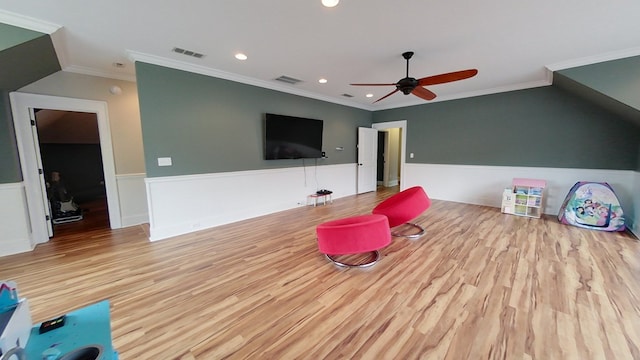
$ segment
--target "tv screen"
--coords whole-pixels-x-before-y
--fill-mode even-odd
[[[289,116],[272,114],[267,113],[265,119],[265,160],[288,159],[311,158],[322,158],[322,153],[323,120],[319,120]]]

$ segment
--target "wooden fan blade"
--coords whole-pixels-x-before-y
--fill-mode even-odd
[[[425,100],[433,100],[436,96],[436,94],[432,92],[431,91],[419,86],[417,86],[411,93],[414,95],[419,97]]]
[[[375,103],[380,101],[390,96],[399,91],[398,89],[397,89],[393,91],[379,99],[373,102]]]
[[[361,83],[357,83],[355,84],[351,84],[349,85],[356,86],[395,86],[398,84],[394,83],[387,83],[383,84],[381,83],[365,84]]]
[[[421,86],[433,85],[451,82],[466,79],[474,76],[478,73],[478,69],[469,69],[467,70],[457,71],[433,76],[425,77],[418,80],[418,85]]]

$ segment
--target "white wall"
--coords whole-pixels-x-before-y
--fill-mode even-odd
[[[29,251],[33,248],[30,237],[30,226],[28,210],[26,206],[26,196],[25,189],[22,183],[13,183],[11,184],[0,184],[0,204],[4,204],[0,208],[1,229],[0,242],[0,256],[9,255],[22,252]]]
[[[342,165],[313,166],[267,170],[246,171],[196,175],[153,178],[146,179],[150,226],[150,239],[154,241],[224,224],[264,215],[297,207],[307,206],[307,196],[322,188],[333,190],[333,199],[356,194],[356,164],[344,164]]]
[[[513,178],[533,178],[546,180],[545,200],[544,213],[553,215],[557,215],[561,205],[571,187],[578,181],[608,182],[615,191],[625,212],[625,217],[630,228],[638,225],[638,198],[636,194],[640,194],[638,172],[617,170],[583,169],[542,168],[534,167],[510,167],[430,164],[405,164],[405,188],[418,185],[422,186],[431,198],[466,203],[500,207],[504,188],[509,187]]]
[[[121,210],[121,217],[122,227],[127,227],[149,222],[145,181],[145,173],[138,174],[116,175],[116,181],[118,185],[118,193]]]

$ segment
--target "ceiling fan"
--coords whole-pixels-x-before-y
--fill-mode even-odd
[[[471,69],[458,71],[425,77],[418,79],[409,76],[409,61],[414,54],[411,50],[403,53],[402,56],[407,62],[406,69],[407,67],[406,77],[400,80],[396,83],[349,84],[355,86],[396,86],[395,90],[375,101],[374,103],[382,100],[400,91],[406,95],[412,94],[426,100],[433,100],[436,96],[436,94],[422,86],[441,84],[465,79],[473,77],[478,73],[478,69]]]

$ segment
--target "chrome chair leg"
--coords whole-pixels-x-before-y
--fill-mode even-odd
[[[425,234],[425,229],[419,225],[414,223],[406,223],[402,225],[408,225],[419,230],[420,231],[414,234],[401,233],[397,232],[392,232],[391,235],[395,237],[405,237],[409,239],[416,239],[420,237]]]
[[[379,251],[375,250],[375,251],[370,252],[374,254],[374,259],[371,261],[366,263],[360,264],[350,264],[341,262],[336,260],[335,258],[328,254],[325,254],[325,257],[330,261],[334,263],[335,265],[343,267],[354,267],[363,268],[372,266],[378,262],[380,258],[380,256]]]

